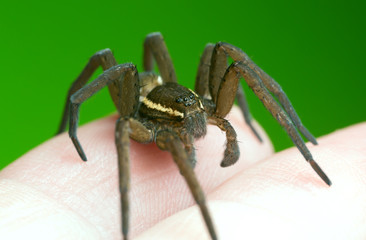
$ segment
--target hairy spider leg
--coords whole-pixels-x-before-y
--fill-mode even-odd
[[[160,74],[164,82],[177,82],[177,79],[173,63],[167,48],[162,35],[158,32],[154,33],[147,35],[144,44],[144,53],[143,58],[144,66],[144,70],[149,72],[153,71],[154,67],[154,58],[157,64]]]
[[[222,84],[223,85],[235,78],[239,79],[240,77],[244,78],[248,85],[254,92],[273,116],[280,124],[286,131],[292,140],[304,157],[310,164],[315,171],[321,178],[326,184],[331,185],[331,181],[323,171],[318,165],[313,158],[311,154],[297,130],[293,122],[286,112],[281,107],[277,102],[272,96],[265,86],[261,79],[256,72],[247,65],[242,62],[233,62],[229,67],[224,77]],[[221,90],[218,95],[218,101],[226,96],[225,91]],[[221,87],[224,89],[226,87]]]
[[[201,56],[199,66],[197,72],[195,86],[195,92],[204,97],[210,97],[210,93],[215,95],[216,98],[217,91],[216,86],[211,86],[211,91],[209,91],[209,77],[211,65],[212,55],[215,45],[210,43],[205,46],[203,54]],[[245,121],[259,141],[262,142],[262,139],[252,124],[252,117],[250,113],[248,103],[247,103],[243,89],[240,83],[236,95],[237,100]],[[227,60],[225,55],[224,58],[220,58],[217,60],[216,58],[212,60],[217,62],[211,66],[222,69],[216,69],[214,74],[222,74],[221,80],[227,68]],[[228,107],[229,111],[232,107],[232,105]]]
[[[121,197],[120,202],[121,200],[121,212],[122,232],[124,240],[128,240],[129,220],[129,195],[128,195],[130,188],[130,161],[129,156],[130,144],[129,131],[130,127],[128,119],[119,118],[116,123],[115,140],[117,151],[118,156],[119,182],[119,186]]]
[[[239,107],[243,113],[244,119],[246,123],[250,128],[251,130],[260,142],[264,142],[263,141],[261,137],[252,124],[252,117],[249,110],[249,106],[246,100],[245,93],[243,89],[242,85],[239,81],[237,93],[237,99]]]
[[[195,85],[195,92],[201,96],[205,98],[211,98],[208,87],[209,79],[209,74],[211,63],[212,52],[214,48],[215,44],[208,43],[205,47],[200,59],[199,65],[197,71]]]
[[[139,102],[139,80],[136,68],[133,64],[121,64],[112,67],[105,71],[96,79],[76,92],[71,97],[71,109],[69,134],[81,158],[85,161],[87,160],[84,152],[77,138],[76,132],[77,128],[79,113],[79,109],[80,105],[94,94],[104,87],[118,80],[119,91],[118,95],[119,99],[118,104],[118,108],[121,118],[117,121],[116,126],[115,139],[118,156],[119,174],[119,183],[121,196],[122,226],[122,232],[125,240],[128,240],[129,220],[129,208],[128,191],[130,187],[129,140],[130,124],[129,120],[136,114]],[[140,126],[139,130],[144,130]]]
[[[264,85],[270,92],[274,94],[289,116],[291,120],[299,130],[305,137],[307,139],[315,145],[317,144],[315,137],[305,128],[287,96],[278,83],[260,68],[250,59],[248,55],[239,48],[227,43],[220,42],[216,44],[213,53],[213,57],[212,65],[221,65],[223,61],[227,62],[227,56],[231,57],[235,61],[240,61],[251,68],[259,76],[262,81]],[[221,81],[222,80],[217,78],[224,75],[217,75],[221,74],[225,71],[220,68],[215,66],[211,68],[210,77],[210,84],[214,84],[215,88],[218,88]]]
[[[252,88],[255,93],[261,100],[267,109],[271,112],[273,116],[287,132],[292,140],[304,157],[311,165],[312,167],[323,180],[326,184],[331,185],[331,181],[316,163],[297,130],[297,129],[309,140],[314,144],[317,144],[316,140],[307,129],[303,126],[290,101],[278,83],[262,70],[240,49],[227,43],[218,42],[215,46],[212,57],[212,66],[210,70],[210,88],[211,94],[217,92],[214,96],[218,102],[223,102],[223,108],[224,110],[229,107],[227,104],[227,95],[233,87],[225,82],[230,82],[232,78],[239,78],[243,76],[248,85]],[[218,74],[222,74],[222,68],[214,66],[217,65],[222,65],[225,59],[226,62],[229,55],[235,62],[228,68],[224,74],[224,80],[220,79]],[[279,100],[284,109],[280,106],[268,91],[269,89]],[[219,95],[222,95],[222,100],[219,100]],[[217,104],[217,109],[220,109],[219,104]]]
[[[215,231],[214,226],[207,207],[205,197],[203,191],[191,166],[188,160],[189,156],[183,146],[181,141],[177,135],[173,132],[167,130],[163,130],[158,132],[156,138],[156,143],[158,147],[162,150],[169,151],[172,155],[175,162],[186,181],[194,198],[200,209],[205,222],[212,240],[216,240],[218,239]]]
[[[92,75],[99,66],[102,66],[103,70],[106,70],[111,67],[117,65],[117,63],[110,49],[105,49],[95,53],[89,60],[89,61],[75,81],[72,84],[68,92],[60,125],[56,135],[61,133],[65,131],[69,119],[70,107],[70,100],[71,96],[85,85],[89,80]]]
[[[179,133],[181,134],[177,134],[180,138],[180,139],[183,143],[186,151],[188,155],[188,159],[190,163],[192,168],[195,168],[197,161],[195,151],[196,150],[194,146],[194,136],[190,134],[188,134],[186,130],[184,130]]]
[[[69,135],[73,142],[82,160],[86,161],[87,159],[77,137],[77,130],[79,115],[79,108],[82,103],[104,87],[116,81],[119,82],[120,93],[118,95],[120,99],[119,102],[118,109],[122,117],[132,116],[137,110],[139,99],[139,90],[138,77],[136,67],[132,64],[127,63],[114,66],[105,71],[89,84],[80,89],[70,97],[71,110],[70,119]]]

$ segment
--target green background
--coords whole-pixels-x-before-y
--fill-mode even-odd
[[[192,89],[200,55],[207,42],[227,41],[241,48],[263,69],[279,82],[291,100],[303,122],[315,136],[320,136],[354,123],[365,121],[365,63],[366,49],[365,45],[366,1],[237,1],[233,3],[227,1],[167,1],[48,1],[3,1],[0,5],[0,24],[1,138],[1,150],[0,169],[32,148],[52,137],[58,126],[67,90],[93,53],[107,47],[112,49],[118,62],[133,62],[142,70],[142,45],[145,35],[158,30],[163,34],[175,65],[179,81]],[[250,90],[246,87],[250,107],[254,117],[266,128],[278,151],[293,145],[291,141]],[[81,124],[114,112],[114,108],[107,91],[104,90],[82,106]]]

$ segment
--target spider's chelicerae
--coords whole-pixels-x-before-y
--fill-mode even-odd
[[[86,156],[79,142],[76,134],[78,122],[80,104],[104,87],[108,85],[111,96],[120,116],[116,124],[115,139],[118,155],[122,218],[122,231],[124,239],[128,239],[129,219],[129,202],[128,193],[130,186],[129,138],[141,143],[155,142],[160,149],[171,153],[175,162],[186,181],[199,207],[212,239],[218,239],[215,229],[206,204],[204,194],[193,171],[196,162],[194,144],[194,140],[206,135],[207,124],[215,125],[225,132],[227,141],[221,166],[227,167],[235,163],[239,157],[239,150],[235,131],[225,117],[231,109],[236,98],[243,113],[246,122],[260,141],[260,137],[251,124],[251,118],[239,79],[243,78],[273,116],[287,132],[301,153],[315,171],[323,180],[326,184],[331,185],[331,181],[317,164],[300,136],[299,131],[314,144],[318,143],[308,130],[304,127],[286,95],[277,82],[256,65],[241,49],[227,43],[208,44],[205,48],[199,66],[194,91],[178,84],[173,64],[162,36],[159,32],[147,35],[144,44],[144,73],[138,73],[135,65],[130,63],[118,64],[109,49],[102,50],[93,55],[79,76],[72,85],[69,91],[61,124],[58,133],[64,132],[69,117],[69,134],[82,160],[87,161]],[[89,84],[85,85],[93,73],[100,65],[105,71]],[[161,77],[153,72],[154,59],[158,66]],[[234,61],[231,65],[227,66],[228,56]],[[274,98],[271,93],[277,98],[278,103]]]

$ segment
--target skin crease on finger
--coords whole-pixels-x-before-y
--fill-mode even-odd
[[[88,162],[81,162],[67,134],[56,137],[27,153],[0,173],[0,236],[21,237],[31,235],[41,239],[64,239],[67,233],[68,239],[120,239],[120,218],[116,152],[114,142],[114,131],[116,116],[111,116],[80,127],[78,133],[81,142],[88,157]],[[169,153],[160,151],[154,144],[142,145],[131,140],[131,192],[130,196],[131,206],[131,217],[130,230],[132,238],[141,233],[168,217],[193,205],[194,201],[185,183]],[[236,174],[273,154],[273,148],[267,136],[258,124],[254,125],[264,140],[263,144],[257,140],[245,123],[238,109],[234,108],[228,117],[237,132],[241,155],[239,162],[228,168],[220,168],[225,145],[225,135],[217,127],[208,126],[208,136],[195,142],[198,163],[195,170],[204,192],[208,194]],[[205,232],[206,227],[202,226],[201,231]]]
[[[295,148],[288,149],[272,156],[238,173],[208,195],[213,216],[221,239],[344,239],[366,239],[366,123],[361,123],[319,138],[319,146],[309,146],[314,156],[327,172],[334,184],[330,187],[326,186],[303,160]],[[139,236],[138,240],[153,239],[208,239],[207,234],[201,232],[202,222],[198,217],[200,213],[196,207],[191,207],[163,221]],[[178,225],[173,232],[168,230]]]

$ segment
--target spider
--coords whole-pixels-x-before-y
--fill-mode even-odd
[[[220,167],[227,167],[234,164],[239,159],[239,149],[235,130],[225,118],[237,99],[245,120],[260,142],[262,140],[251,123],[251,118],[242,87],[239,81],[242,77],[273,116],[285,130],[306,160],[325,183],[330,186],[331,181],[314,160],[299,133],[300,131],[312,144],[317,144],[316,140],[312,135],[302,124],[292,105],[278,83],[261,69],[240,49],[227,43],[220,42],[206,45],[199,64],[194,91],[178,84],[173,64],[165,43],[160,33],[150,33],[146,38],[144,44],[144,72],[138,73],[136,66],[131,63],[117,64],[112,52],[108,49],[97,52],[91,58],[79,76],[72,85],[68,93],[67,99],[58,133],[65,131],[69,117],[69,135],[78,153],[83,161],[88,161],[77,137],[77,129],[80,105],[105,86],[109,87],[110,94],[120,116],[116,123],[115,134],[115,143],[117,148],[119,169],[119,182],[121,197],[122,234],[124,239],[128,240],[129,222],[129,201],[130,177],[129,144],[130,138],[141,143],[155,142],[161,150],[170,152],[182,175],[185,179],[194,198],[199,207],[207,228],[212,239],[218,239],[206,202],[205,197],[193,170],[196,163],[194,144],[194,140],[205,136],[207,129],[207,124],[215,125],[226,133],[226,147]],[[100,65],[105,71],[89,84],[85,85],[93,73]],[[153,72],[156,61],[161,77]],[[234,62],[228,67],[228,56]],[[272,95],[278,98],[278,103]]]

